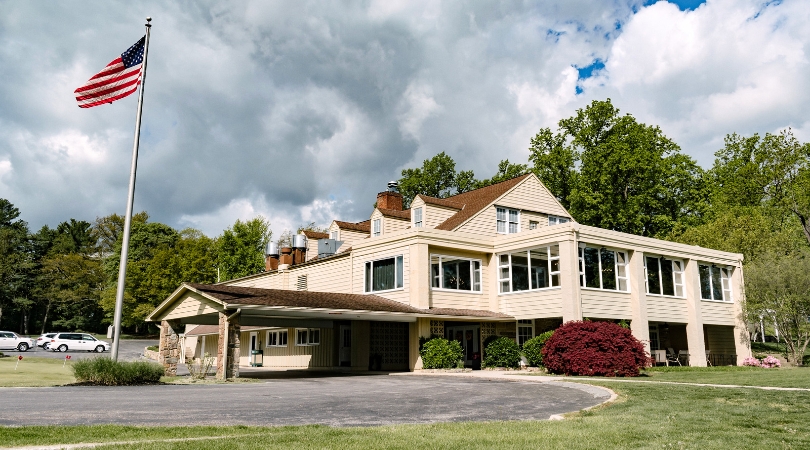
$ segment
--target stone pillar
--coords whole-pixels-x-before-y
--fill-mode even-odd
[[[224,313],[219,313],[219,333],[217,357],[217,367],[216,378],[222,380],[229,378],[235,378],[239,376],[239,359],[241,355],[240,346],[240,333],[241,329],[239,321],[239,316],[236,314],[229,316]]]
[[[177,365],[180,359],[180,346],[178,333],[182,324],[176,320],[165,320],[161,322],[160,329],[159,354],[159,361],[164,367],[164,374],[167,376],[176,376],[177,372]]]
[[[571,234],[568,240],[559,241],[560,257],[560,276],[562,303],[562,310],[563,322],[582,320],[582,307],[580,294],[579,275],[578,245],[576,239],[576,228],[572,228]]]
[[[634,336],[644,344],[646,352],[651,355],[649,328],[646,299],[646,289],[644,265],[644,254],[640,251],[632,251],[630,258],[628,270],[630,287],[631,301],[631,330]]]
[[[687,322],[686,329],[690,366],[703,367],[707,367],[706,347],[704,336],[704,332],[701,309],[701,303],[700,282],[697,259],[685,260],[685,268],[684,277],[687,311]]]

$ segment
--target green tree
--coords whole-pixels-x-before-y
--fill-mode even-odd
[[[124,228],[125,221],[125,217],[114,213],[110,215],[102,217],[97,217],[92,228],[92,236],[99,251],[101,256],[105,257],[117,251],[120,253],[121,242],[119,240]],[[147,223],[149,216],[147,212],[143,211],[133,215],[132,223]]]
[[[406,169],[401,172],[402,177],[398,182],[400,192],[403,196],[404,207],[408,207],[417,194],[439,198],[445,198],[458,193],[465,192],[475,187],[476,182],[472,171],[463,171],[457,174],[454,160],[443,151],[430,159],[424,160],[421,168]]]
[[[771,252],[748,264],[745,270],[745,283],[746,295],[744,310],[749,322],[758,323],[761,317],[765,317],[774,322],[779,334],[786,342],[788,362],[802,366],[804,353],[810,343],[810,251],[805,250],[797,254],[787,255]]]
[[[528,166],[524,164],[516,164],[510,163],[508,159],[499,162],[498,171],[492,178],[476,181],[473,188],[477,189],[481,188],[505,181],[509,180],[528,173]]]
[[[586,108],[577,110],[576,115],[560,121],[558,134],[544,128],[532,139],[530,161],[534,163],[534,170],[579,223],[638,235],[658,237],[664,236],[681,221],[697,221],[705,204],[706,191],[703,181],[703,171],[694,160],[680,153],[677,145],[663,134],[659,128],[640,123],[630,114],[620,115],[609,99],[605,101],[594,101]]]
[[[44,308],[44,314],[41,324],[41,333],[45,332],[50,319],[54,327],[62,329],[79,329],[90,330],[98,328],[103,318],[103,312],[99,304],[101,290],[104,286],[105,276],[102,264],[99,260],[78,253],[58,254],[50,254],[43,260],[39,273],[38,282],[42,288],[40,295]]]
[[[30,258],[27,223],[19,218],[20,212],[9,200],[0,198],[0,329],[4,319],[4,313],[15,305],[20,305],[27,297],[26,289],[30,284],[30,273],[32,266]]]
[[[802,144],[794,137],[791,130],[786,130],[778,134],[766,134],[763,138],[756,134],[747,138],[733,134],[726,136],[724,148],[717,152],[715,163],[709,174],[711,178],[714,197],[713,202],[717,208],[738,207],[765,207],[772,221],[781,222],[794,218],[794,223],[803,233],[806,241],[810,245],[810,144],[806,143]]]
[[[244,222],[237,220],[232,227],[226,229],[218,239],[218,265],[220,272],[220,279],[228,280],[264,271],[264,249],[272,234],[269,227],[269,222],[262,216]]]

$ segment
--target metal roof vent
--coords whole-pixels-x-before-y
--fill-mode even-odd
[[[278,257],[279,255],[279,250],[278,243],[276,242],[268,242],[266,246],[266,250],[265,252],[266,256],[273,256]]]
[[[389,181],[387,185],[389,193],[390,192],[398,192],[398,182],[396,181]]]
[[[307,246],[307,239],[305,235],[303,234],[298,234],[293,237],[293,248],[300,249],[305,249]]]

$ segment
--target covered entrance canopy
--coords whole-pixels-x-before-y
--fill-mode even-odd
[[[188,324],[217,325],[219,334],[217,373],[219,378],[238,376],[239,346],[239,331],[241,326],[310,328],[331,329],[348,321],[413,323],[420,319],[475,321],[515,321],[514,317],[490,311],[459,309],[422,309],[374,295],[298,291],[184,283],[164,301],[147,317],[147,321],[161,322],[160,357],[168,373],[174,372],[180,355],[177,334],[182,333],[181,326]],[[409,336],[409,341],[418,340],[418,336]]]

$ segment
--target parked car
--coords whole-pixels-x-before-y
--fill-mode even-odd
[[[39,336],[36,340],[36,345],[41,348],[46,349],[48,348],[48,344],[49,344],[51,340],[57,333],[53,332],[49,332],[51,333],[46,333]]]
[[[34,347],[35,342],[32,338],[22,337],[13,332],[5,331],[0,331],[0,349],[15,349],[22,352]]]
[[[72,350],[75,351],[94,351],[100,353],[109,350],[110,344],[104,341],[101,341],[86,333],[57,333],[51,340],[48,345],[48,349],[54,351],[64,352]]]

